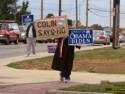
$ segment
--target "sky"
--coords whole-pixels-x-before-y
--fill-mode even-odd
[[[89,26],[94,24],[98,24],[104,26],[109,26],[110,24],[110,0],[89,0],[89,17],[88,22]],[[73,20],[75,20],[76,16],[75,9],[75,1],[77,0],[62,0],[62,15],[66,15],[69,18]],[[44,19],[47,15],[47,14],[51,13],[55,15],[56,16],[58,16],[58,6],[59,0],[43,0],[44,4]],[[41,15],[41,0],[28,0],[29,2],[29,6],[28,10],[33,14],[35,19],[40,19]],[[84,25],[85,25],[86,19],[86,0],[78,0],[78,19],[80,19],[80,22]],[[125,0],[119,0],[121,1],[120,4],[120,13],[121,11],[120,18],[120,27],[121,27],[125,28],[125,8],[122,6],[125,6],[124,3],[125,5]],[[19,0],[18,3],[19,4],[23,3],[21,2],[24,1],[28,1],[26,0]],[[113,0],[112,0],[112,2],[113,4]]]

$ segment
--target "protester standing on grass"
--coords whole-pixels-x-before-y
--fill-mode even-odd
[[[63,39],[65,38],[59,38],[58,41],[56,51],[54,55],[53,61],[52,64],[52,69],[57,70],[59,70],[61,72],[60,75],[60,79],[62,82],[66,82],[66,84],[69,80],[70,82],[71,69],[72,71],[74,56],[74,52],[75,46],[69,46],[68,43],[68,36],[67,38]],[[71,28],[72,26],[72,20],[68,20],[68,27]],[[81,48],[79,46],[76,47]]]
[[[31,23],[27,28],[26,32],[26,36],[27,46],[27,55],[25,56],[29,56],[31,52],[31,48],[32,50],[33,55],[37,54],[36,53],[35,48],[36,42],[36,38],[35,40],[36,36],[36,31],[33,23]]]

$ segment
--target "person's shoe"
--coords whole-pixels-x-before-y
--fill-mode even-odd
[[[70,82],[70,79],[65,79],[65,83],[66,83]]]
[[[61,77],[60,80],[61,82],[65,82],[65,77]]]

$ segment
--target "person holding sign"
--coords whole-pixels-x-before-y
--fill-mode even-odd
[[[26,31],[26,35],[27,45],[27,55],[25,56],[29,56],[31,51],[31,47],[32,48],[32,52],[35,56],[36,50],[35,52],[36,39],[35,41],[36,35],[36,31],[34,27],[34,24],[32,23],[31,22]]]
[[[60,80],[63,82],[68,83],[66,82],[70,81],[71,69],[72,71],[74,56],[74,50],[75,46],[69,46],[68,43],[68,36],[67,38],[63,39],[65,38],[59,38],[58,41],[56,51],[54,55],[53,61],[52,64],[52,69],[57,70],[59,70],[61,72],[60,75]],[[71,28],[72,26],[72,20],[68,20],[68,27]],[[76,47],[81,48],[79,46]]]

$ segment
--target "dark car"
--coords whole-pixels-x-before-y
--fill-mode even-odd
[[[20,35],[21,34],[17,23],[13,21],[0,21],[0,42],[4,42],[6,44],[11,44],[9,43],[14,42],[16,44],[18,44],[19,39]]]

